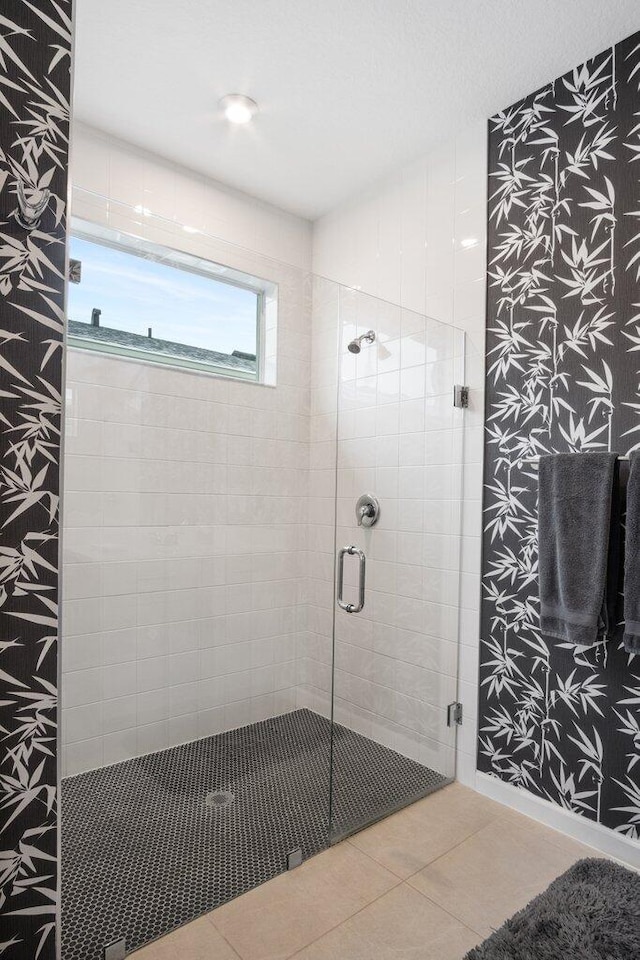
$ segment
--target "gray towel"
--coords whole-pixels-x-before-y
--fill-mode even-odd
[[[620,523],[617,475],[617,453],[592,452],[579,454],[560,454],[541,457],[539,467],[538,533],[539,543],[539,576],[542,634],[585,647],[604,640],[615,626],[615,607],[619,557]]]
[[[624,614],[625,624],[623,641],[625,650],[631,653],[640,653],[640,452],[635,452],[630,455],[630,468],[627,491],[626,535],[624,581]]]

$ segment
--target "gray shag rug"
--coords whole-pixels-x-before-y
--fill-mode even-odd
[[[640,875],[607,860],[585,859],[576,863],[522,910],[516,914],[479,946],[469,952],[464,960],[640,960]]]

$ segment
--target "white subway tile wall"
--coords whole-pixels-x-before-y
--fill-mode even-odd
[[[310,299],[305,270],[310,263],[310,224],[81,126],[75,132],[72,170],[74,215],[180,248],[269,278],[279,284],[277,355],[266,359],[278,368],[275,389],[70,349],[67,362],[64,519],[63,706],[63,773],[69,775],[278,714],[295,707],[296,663],[304,621],[310,377]],[[215,232],[221,241],[183,230],[183,226]]]
[[[65,770],[68,774],[286,711],[295,705],[297,635],[301,628],[305,557],[304,504],[307,489],[308,363],[300,363],[300,384],[285,391],[184,373],[70,349],[68,356],[64,568],[63,683]],[[168,413],[164,425],[140,422],[147,399]],[[283,325],[279,331],[282,348],[301,331]],[[92,404],[97,391],[102,403]]]
[[[484,340],[486,305],[486,215],[487,123],[481,120],[436,151],[403,168],[387,180],[314,223],[313,272],[399,305],[404,310],[452,323],[466,331],[465,381],[470,387],[470,406],[464,417],[464,499],[462,509],[461,575],[459,589],[459,672],[458,697],[464,705],[464,725],[458,730],[457,777],[469,785],[475,785],[480,581],[482,434],[484,399]],[[397,388],[395,349],[390,348],[382,369],[378,364],[377,378],[356,377],[358,409],[366,404],[366,394],[376,398],[376,473],[371,463],[361,479],[373,481],[390,496],[398,496],[399,514],[395,546],[398,563],[394,575],[403,567],[402,589],[410,595],[417,587],[414,571],[408,572],[418,555],[418,541],[422,539],[428,588],[450,601],[454,587],[447,573],[455,570],[446,540],[449,516],[425,501],[424,537],[415,534],[416,512],[412,494],[419,491],[426,462],[421,449],[441,452],[443,465],[454,463],[450,445],[458,443],[445,418],[450,414],[448,391],[426,397],[424,408],[414,391],[421,389],[419,375],[403,367],[401,343],[400,384]],[[401,472],[385,471],[388,458],[395,458],[393,430],[398,417]],[[450,382],[450,369],[434,364],[433,390]],[[349,440],[352,455],[369,457],[370,440],[360,445],[358,432]],[[359,413],[341,428],[370,431],[367,414],[363,421]],[[418,363],[422,352],[413,338],[407,340],[407,349]],[[388,393],[389,409],[379,413],[380,389]],[[445,661],[445,647],[438,644],[439,671]],[[446,472],[439,476],[429,467],[435,483],[446,482]],[[421,430],[425,421],[428,432],[423,438],[410,435]],[[432,621],[421,614],[422,629]],[[424,696],[430,685],[425,680],[420,688]],[[433,603],[424,595],[422,603]],[[393,550],[393,537],[387,555]]]

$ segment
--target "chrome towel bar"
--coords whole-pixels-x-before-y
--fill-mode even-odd
[[[539,463],[541,456],[542,455],[538,455],[533,457],[523,459],[522,463],[527,464],[535,464]],[[617,458],[621,461],[628,461],[630,457],[626,456],[620,456]],[[554,455],[550,454],[552,456]]]

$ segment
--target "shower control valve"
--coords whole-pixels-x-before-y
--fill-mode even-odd
[[[378,520],[380,515],[380,506],[379,502],[375,496],[371,494],[366,493],[360,496],[356,504],[356,517],[359,526],[370,527],[374,525]]]

